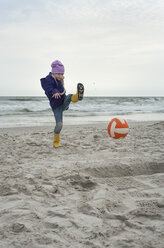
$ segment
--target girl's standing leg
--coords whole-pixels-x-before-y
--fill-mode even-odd
[[[60,133],[62,129],[63,125],[63,114],[62,105],[61,105],[54,110],[54,115],[56,123],[56,125],[54,131],[54,144],[53,144],[56,148],[61,146],[60,141]]]
[[[56,125],[54,131],[55,134],[60,134],[61,128],[62,130],[63,122],[63,114],[62,105],[61,105],[54,110],[54,115],[56,123]]]
[[[71,101],[72,94],[68,95],[67,95],[64,100],[63,104],[62,104],[55,109],[54,111],[54,115],[56,123],[56,125],[54,131],[54,147],[56,147],[56,148],[61,146],[60,141],[60,133],[62,129],[63,125],[63,111],[68,109],[69,107],[69,105]]]
[[[60,134],[61,131],[63,126],[63,111],[67,110],[69,107],[70,102],[71,104],[71,100],[72,94],[70,94],[66,96],[62,105],[61,105],[54,110],[54,114],[56,122],[56,125],[54,131],[55,134]]]

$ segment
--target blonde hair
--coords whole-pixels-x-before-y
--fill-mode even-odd
[[[64,78],[60,80],[62,83],[64,90],[62,93],[59,94],[62,95],[66,92],[64,85]],[[54,79],[56,82],[56,79],[55,74],[51,73],[51,75]]]

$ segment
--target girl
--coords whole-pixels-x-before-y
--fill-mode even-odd
[[[69,104],[72,102],[76,103],[77,102],[83,100],[84,88],[83,84],[79,83],[77,85],[77,90],[76,94],[70,94],[66,96],[66,91],[64,87],[64,73],[65,69],[63,64],[59,61],[57,60],[53,62],[52,61],[51,67],[52,69],[50,73],[44,78],[40,79],[42,87],[45,92],[45,93],[48,98],[56,121],[56,125],[54,131],[54,142],[53,144],[56,148],[61,146],[60,141],[60,133],[62,129],[63,125],[63,111],[67,110],[69,108]]]

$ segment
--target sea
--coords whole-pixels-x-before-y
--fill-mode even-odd
[[[64,125],[70,125],[91,124],[104,122],[108,123],[112,118],[119,118],[137,122],[140,121],[164,121],[164,97],[84,97],[83,101],[81,101],[75,104],[71,103],[69,108],[70,109],[64,112]],[[53,126],[55,122],[53,113],[49,105],[48,99],[45,97],[37,97],[12,96],[8,97],[0,97],[0,128],[16,127],[45,126]]]

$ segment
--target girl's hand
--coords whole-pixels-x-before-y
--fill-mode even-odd
[[[56,93],[54,94],[53,94],[52,98],[59,99],[57,98],[61,98],[60,93]]]

